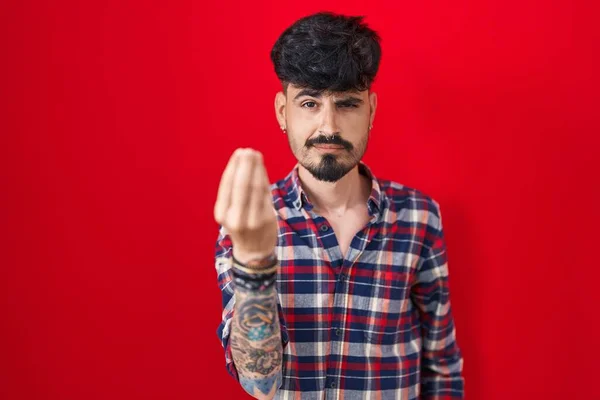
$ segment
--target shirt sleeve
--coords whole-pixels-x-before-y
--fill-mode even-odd
[[[233,278],[231,270],[232,264],[232,243],[230,237],[222,226],[219,226],[219,233],[215,249],[215,266],[217,273],[218,285],[221,291],[222,297],[222,318],[217,330],[217,334],[220,340],[224,350],[226,367],[229,374],[239,381],[239,377],[231,353],[231,347],[229,341],[231,324],[234,312],[235,296],[233,285]],[[278,296],[277,298],[277,304],[282,343],[284,349],[289,341],[285,320],[282,308]]]
[[[416,281],[412,288],[412,297],[420,313],[422,336],[421,391],[421,400],[455,400],[464,398],[463,358],[456,339],[456,332],[450,300],[446,246],[442,224],[442,219],[439,205],[435,200],[431,199],[432,210],[429,211],[420,263],[416,275]]]

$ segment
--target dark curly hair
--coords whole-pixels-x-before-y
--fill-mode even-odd
[[[285,90],[288,84],[326,91],[370,90],[377,73],[381,56],[380,36],[363,22],[363,16],[346,16],[324,11],[299,19],[282,33],[271,50],[271,59],[274,65],[275,71]]]

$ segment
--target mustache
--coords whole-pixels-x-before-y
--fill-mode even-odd
[[[347,150],[352,150],[353,146],[350,142],[346,141],[339,136],[335,135],[330,137],[324,136],[320,136],[313,139],[309,139],[306,143],[306,147],[310,147],[315,145],[324,144],[336,145],[343,146]]]

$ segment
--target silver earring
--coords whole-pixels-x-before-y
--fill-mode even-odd
[[[284,133],[286,132],[286,128],[283,126],[280,127],[281,129]]]

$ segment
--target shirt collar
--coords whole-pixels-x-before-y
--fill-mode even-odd
[[[297,163],[285,179],[288,190],[288,201],[296,210],[300,210],[303,206],[309,211],[314,207],[302,187],[298,172],[299,168],[299,163]],[[367,202],[367,205],[370,215],[380,214],[382,211],[383,195],[378,180],[367,165],[360,160],[358,167],[359,167],[359,173],[370,178],[372,183],[371,189],[371,193]]]

